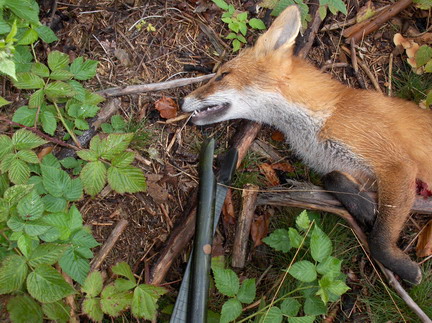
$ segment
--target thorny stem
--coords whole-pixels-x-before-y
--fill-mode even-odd
[[[77,147],[82,148],[77,138],[73,132],[68,126],[64,119],[62,114],[56,102],[53,102],[54,105],[57,111],[59,118],[61,121],[63,125],[71,137],[74,142],[77,146]]]

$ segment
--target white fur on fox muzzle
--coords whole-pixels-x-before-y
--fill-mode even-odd
[[[210,97],[203,100],[198,99],[194,97],[186,97],[182,106],[182,110],[185,112],[192,112],[191,120],[194,124],[199,125],[205,125],[219,122],[230,119],[229,112],[231,105],[229,101],[225,100],[221,100],[216,97]]]

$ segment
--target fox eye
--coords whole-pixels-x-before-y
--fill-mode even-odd
[[[221,81],[225,76],[229,74],[229,72],[224,72],[222,73],[215,78],[215,81]]]

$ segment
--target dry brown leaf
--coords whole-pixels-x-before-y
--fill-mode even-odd
[[[41,160],[53,150],[53,146],[49,146],[44,148],[37,154],[38,159]]]
[[[272,168],[276,170],[279,170],[285,172],[292,172],[296,169],[292,165],[286,162],[282,162],[280,163],[275,163],[271,165]]]
[[[429,220],[425,227],[420,234],[418,240],[416,248],[416,253],[418,257],[426,257],[432,255],[432,220]]]
[[[234,207],[232,199],[232,193],[231,189],[228,189],[222,210],[223,218],[224,222],[230,224],[235,224],[236,222]]]
[[[178,106],[176,102],[172,99],[167,97],[162,97],[162,98],[156,101],[155,103],[155,107],[159,112],[161,117],[166,119],[170,119],[175,117],[177,116]]]
[[[282,132],[276,130],[276,131],[273,132],[271,136],[271,139],[277,141],[283,141],[285,140],[284,136]]]
[[[162,187],[159,183],[162,177],[162,175],[156,174],[148,174],[146,175],[147,179],[147,194],[152,197],[155,202],[155,203],[159,204],[163,203],[167,201],[169,197],[169,194],[166,188]]]
[[[268,235],[270,219],[270,215],[271,214],[267,213],[266,214],[256,217],[252,223],[251,228],[251,237],[254,243],[254,247],[256,247],[262,244],[262,239]]]
[[[280,185],[280,182],[278,177],[275,171],[272,166],[272,165],[265,163],[263,163],[259,165],[260,172],[264,175],[268,182],[269,182],[270,186],[276,186]]]

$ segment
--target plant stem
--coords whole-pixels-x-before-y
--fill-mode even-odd
[[[64,119],[62,114],[56,102],[53,102],[54,105],[57,111],[59,118],[61,121],[63,125],[71,137],[74,142],[77,146],[77,147],[82,148],[77,138],[73,132],[68,126]]]

